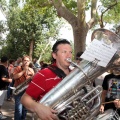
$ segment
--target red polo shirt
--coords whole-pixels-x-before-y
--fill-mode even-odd
[[[31,82],[26,90],[26,93],[32,97],[37,100],[39,100],[48,92],[62,80],[63,79],[59,77],[53,72],[48,68],[44,68],[46,69],[43,69],[36,73],[36,74],[33,78]]]

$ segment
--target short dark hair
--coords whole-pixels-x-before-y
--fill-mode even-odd
[[[76,55],[76,60],[80,60],[81,62],[82,58],[79,57],[84,53],[82,52],[78,52]]]
[[[9,62],[9,64],[11,64],[16,61],[14,59],[10,59]]]
[[[71,45],[71,43],[66,39],[58,39],[55,43],[52,48],[52,53],[56,53],[58,51],[57,47],[59,46],[57,45],[63,44],[67,44]],[[52,56],[51,63],[52,61],[52,63],[56,61]]]
[[[57,52],[57,49],[58,45],[63,44],[67,44],[71,45],[69,41],[66,39],[58,39],[55,43],[52,48],[52,52]]]
[[[1,58],[1,62],[4,63],[8,61],[8,57],[4,56],[2,57]]]

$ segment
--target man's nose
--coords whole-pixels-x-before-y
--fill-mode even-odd
[[[69,51],[67,54],[67,57],[71,58],[72,56],[72,55]]]

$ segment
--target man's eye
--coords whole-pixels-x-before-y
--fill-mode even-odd
[[[66,53],[66,51],[61,52],[64,53]]]

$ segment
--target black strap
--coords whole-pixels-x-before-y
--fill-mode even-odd
[[[61,78],[67,77],[66,76],[66,75],[63,70],[62,70],[56,66],[52,65],[49,65],[48,68]]]

